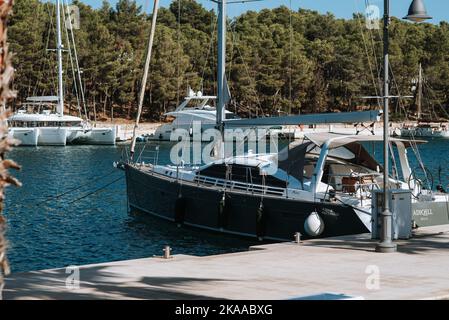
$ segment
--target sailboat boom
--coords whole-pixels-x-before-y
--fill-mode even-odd
[[[230,119],[224,121],[225,127],[260,126],[285,125],[301,125],[323,124],[348,123],[379,122],[383,111],[377,110],[372,111],[352,112],[332,113],[314,114],[298,115],[275,117],[271,117],[248,119]]]

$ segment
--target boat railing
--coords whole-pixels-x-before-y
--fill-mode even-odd
[[[199,186],[201,184],[205,185],[232,191],[241,191],[247,193],[255,194],[272,195],[278,195],[276,196],[284,195],[286,189],[282,188],[264,185],[255,184],[217,178],[210,177],[206,176],[197,175],[194,180]]]
[[[159,154],[159,145],[157,145],[145,144],[142,148],[140,152],[136,162],[140,164],[141,166],[147,164],[152,164],[153,166],[158,164]]]

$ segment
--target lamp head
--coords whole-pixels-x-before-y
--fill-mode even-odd
[[[403,18],[414,22],[422,22],[429,19],[432,19],[432,17],[428,15],[424,4],[422,0],[413,0],[409,8],[408,15]]]

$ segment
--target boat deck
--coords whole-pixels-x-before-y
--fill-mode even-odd
[[[66,289],[66,268],[13,274],[7,278],[4,299],[280,299],[297,299],[330,294],[342,295],[363,299],[449,299],[449,225],[443,226],[421,228],[410,241],[398,241],[398,252],[390,254],[374,253],[375,243],[368,234],[307,241],[300,244],[293,243],[281,243],[256,246],[245,252],[202,257],[175,255],[170,260],[157,257],[80,266],[80,289]]]

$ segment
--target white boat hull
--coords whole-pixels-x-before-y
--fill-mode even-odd
[[[211,137],[207,134],[193,134],[192,126],[188,125],[181,125],[165,124],[157,128],[154,134],[148,136],[149,141],[177,141],[182,134],[176,134],[176,130],[183,130],[188,133],[190,141],[201,142],[210,142]],[[203,133],[209,129],[215,129],[216,125],[215,123],[201,123],[201,132]],[[271,129],[267,127],[260,127],[257,129],[263,129],[267,130],[267,135],[277,133],[278,135],[282,133],[280,129]],[[253,134],[245,136],[248,141],[256,141],[261,139]],[[244,134],[248,130],[254,130],[254,128],[240,128]],[[173,133],[173,139],[171,138]]]
[[[177,137],[175,133],[176,129],[184,130],[189,133],[191,141],[210,141],[210,138],[205,135],[193,135],[192,129],[190,125],[181,125],[165,124],[158,127],[153,135],[149,136],[149,140],[167,141],[171,141],[172,133],[174,136],[175,141]],[[215,128],[215,124],[201,123],[201,129],[203,133],[206,130]]]
[[[42,128],[37,128],[34,130],[39,131],[38,138],[38,145],[42,145],[43,146],[47,145],[52,146],[65,146],[66,144],[66,139],[67,129],[63,127],[44,127],[46,128],[40,127]]]
[[[412,129],[406,128],[408,129],[401,129],[401,137],[426,138],[449,138],[449,131],[441,130],[433,130],[430,128],[410,128]]]
[[[115,145],[116,139],[116,131],[115,127],[113,128],[101,128],[81,129],[75,128],[77,129],[69,129],[67,135],[67,143],[72,144],[78,144],[101,145]]]
[[[9,132],[10,136],[19,141],[20,141],[20,145],[25,146],[36,146],[38,145],[38,141],[39,131],[35,128],[13,128],[15,129],[10,129]]]
[[[40,128],[10,128],[9,133],[10,137],[19,140],[21,146],[64,146],[68,144],[108,145],[115,145],[116,137],[116,128],[97,128],[87,129],[63,127],[42,127]]]
[[[26,146],[49,145],[60,145],[64,146],[66,143],[66,128],[54,128],[50,127],[48,128],[16,128],[10,129],[10,133],[12,137],[20,141],[20,145]]]
[[[91,128],[88,140],[90,144],[109,145],[114,145],[116,141],[116,131],[115,127],[113,128]]]

